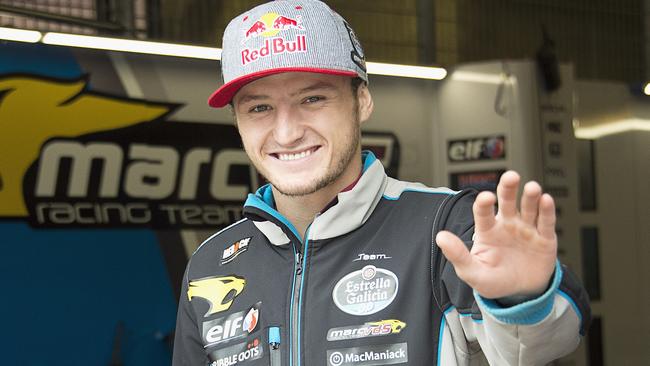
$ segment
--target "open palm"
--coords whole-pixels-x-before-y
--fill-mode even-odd
[[[557,240],[555,230],[555,206],[551,196],[542,192],[541,187],[535,182],[528,182],[524,187],[520,208],[517,208],[517,194],[520,178],[516,172],[510,171],[503,174],[498,185],[496,197],[492,192],[481,192],[477,197],[473,206],[475,230],[473,247],[469,251],[459,237],[447,231],[441,231],[436,237],[437,243],[447,258],[453,265],[458,276],[482,296],[493,299],[514,296],[534,296],[543,293],[547,287],[554,270],[557,256]],[[499,210],[495,216],[494,205],[498,199]]]

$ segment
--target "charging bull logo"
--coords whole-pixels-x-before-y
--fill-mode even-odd
[[[304,30],[304,26],[300,25],[301,21],[301,17],[299,16],[294,19],[280,15],[276,13],[266,13],[253,23],[246,31],[244,41],[245,42],[252,38],[260,36],[267,37],[272,37],[277,35],[281,31],[293,28],[295,29]]]
[[[305,30],[301,23],[301,17],[297,16],[295,19],[283,16],[276,13],[266,13],[257,20],[245,31],[243,43],[258,37],[263,37],[263,42],[252,47],[244,47],[241,52],[241,61],[243,66],[256,61],[261,58],[288,53],[303,52],[307,52],[307,37],[303,34],[299,34],[292,41],[282,36],[277,36],[280,32],[290,29]],[[244,18],[245,22],[249,18]]]
[[[188,298],[191,302],[196,296],[205,300],[209,303],[209,310],[203,315],[206,317],[229,309],[235,298],[243,291],[246,284],[245,279],[237,276],[226,276],[224,277],[218,277],[202,279],[190,281],[187,293]]]
[[[127,100],[84,91],[88,81],[84,78],[70,81],[53,80],[34,76],[12,75],[0,77],[0,146],[3,151],[0,156],[0,217],[22,217],[28,215],[23,193],[23,178],[30,165],[38,158],[41,146],[48,140],[55,137],[73,137],[94,132],[119,128],[153,120],[169,112],[170,107],[138,100]]]

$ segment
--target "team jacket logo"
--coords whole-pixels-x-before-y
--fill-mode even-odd
[[[263,344],[259,338],[255,338],[253,341],[245,342],[214,351],[209,356],[212,362],[209,366],[229,366],[247,362],[250,361],[260,359],[263,355]]]
[[[390,319],[386,320],[382,320],[377,322],[369,322],[362,325],[349,326],[336,328],[333,328],[328,331],[327,338],[328,341],[334,341],[354,339],[381,336],[400,333],[406,326],[406,323],[396,319]]]
[[[399,282],[397,276],[392,272],[388,270],[376,267],[372,265],[368,265],[343,277],[335,286],[332,294],[334,302],[339,309],[346,313],[353,315],[370,315],[378,312],[390,305],[397,295]]]
[[[228,263],[235,259],[239,255],[248,250],[248,246],[251,239],[251,236],[240,240],[227,248],[223,251],[222,258],[220,263],[223,265]]]
[[[245,337],[255,331],[259,322],[259,318],[261,303],[260,301],[248,310],[243,311],[232,314],[225,317],[207,321],[202,324],[202,333],[205,344],[205,348],[228,341]]]
[[[301,17],[299,16],[294,19],[275,13],[266,13],[256,21],[245,31],[243,43],[245,43],[249,40],[261,36],[265,38],[261,46],[250,48],[246,47],[242,49],[241,54],[242,66],[255,61],[262,57],[266,57],[285,53],[302,52],[307,52],[306,35],[298,35],[293,41],[281,36],[275,37],[282,31],[290,29],[305,30],[301,23]],[[246,22],[247,16],[244,20]]]
[[[381,365],[400,364],[408,362],[408,347],[407,343],[396,343],[398,344],[379,345],[356,347],[343,349],[327,350],[327,366],[366,366]]]
[[[246,284],[246,279],[232,275],[230,276],[209,278],[191,281],[187,292],[188,298],[191,302],[194,297],[198,297],[202,298],[208,302],[210,306],[208,310],[204,315],[205,317],[223,311],[228,310],[231,306],[235,298],[242,292]]]

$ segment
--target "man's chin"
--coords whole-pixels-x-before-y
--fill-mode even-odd
[[[322,187],[318,187],[315,183],[308,185],[299,185],[301,186],[292,185],[276,184],[271,182],[276,191],[283,195],[291,197],[301,197],[309,195],[314,193],[318,191]]]

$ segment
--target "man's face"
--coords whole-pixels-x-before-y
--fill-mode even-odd
[[[367,119],[372,109],[372,102],[366,87],[362,86],[357,98],[352,92],[349,77],[311,73],[288,72],[265,77],[244,86],[235,96],[233,103],[239,131],[247,154],[259,172],[265,176],[280,193],[291,196],[301,196],[311,194],[340,180],[353,181],[359,172],[351,164],[359,155],[360,123]]]

